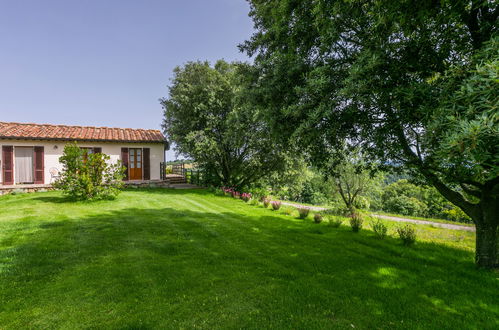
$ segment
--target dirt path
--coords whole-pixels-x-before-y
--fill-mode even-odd
[[[387,220],[399,222],[404,222],[418,224],[431,225],[436,227],[450,229],[455,230],[459,230],[475,232],[476,231],[475,227],[453,224],[442,223],[423,220],[419,220],[397,217],[384,215],[372,214],[373,216]],[[295,203],[287,202],[282,202],[282,205],[297,207],[307,207],[314,211],[321,211],[326,210],[326,208],[315,206],[307,206]]]

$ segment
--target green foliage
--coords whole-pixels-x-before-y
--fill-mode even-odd
[[[259,119],[258,109],[250,104],[249,95],[254,77],[250,66],[242,63],[230,63],[220,60],[212,67],[206,62],[190,62],[183,66],[175,68],[172,83],[169,89],[169,97],[161,100],[164,110],[164,117],[163,127],[169,140],[175,143],[177,152],[189,156],[206,172],[211,185],[241,188],[247,187],[280,168],[283,153],[273,143],[266,123]]]
[[[363,219],[360,213],[354,213],[352,214],[351,215],[349,221],[353,232],[359,232],[361,229],[363,225]]]
[[[384,205],[384,210],[390,212],[404,215],[419,216],[427,216],[427,210],[426,205],[417,199],[413,197],[408,197],[404,195],[392,197],[387,200]]]
[[[337,216],[332,215],[328,215],[327,217],[328,221],[328,225],[334,228],[337,228],[341,226],[344,221],[344,218]]]
[[[306,207],[298,207],[297,210],[298,210],[299,218],[301,219],[305,219],[308,215],[310,211],[310,208]]]
[[[62,156],[58,159],[63,166],[61,176],[54,184],[55,187],[71,198],[77,200],[104,199],[113,199],[118,195],[123,185],[124,168],[119,161],[114,164],[109,164],[110,156],[100,153],[92,153],[88,154],[86,150],[79,148],[76,143],[70,143],[65,146]]]
[[[382,205],[381,209],[387,212],[396,213],[405,215],[427,217],[437,217],[454,221],[469,222],[470,218],[461,210],[457,211],[457,207],[446,200],[443,197],[435,188],[426,186],[421,186],[411,183],[406,179],[401,179],[390,184],[383,188],[382,199]]]
[[[271,204],[273,210],[275,211],[279,210],[281,206],[281,202],[279,201],[273,201],[269,204]]]
[[[257,186],[258,187],[253,187],[249,189],[249,191],[255,200],[256,199],[262,201],[268,196],[269,196],[270,192],[268,188]]]
[[[435,160],[441,167],[451,163],[451,181],[459,183],[465,181],[469,182],[484,183],[499,177],[499,51],[499,33],[483,46],[471,60],[453,67],[443,75],[436,75],[431,81],[432,87],[438,88],[442,96],[439,106],[434,113],[430,127],[431,133],[426,136],[428,142],[437,145],[435,153]],[[470,188],[477,189],[472,183]]]
[[[397,228],[397,232],[404,245],[408,246],[414,244],[416,240],[416,233],[414,227],[409,225],[405,225]]]
[[[281,213],[286,215],[291,216],[294,212],[294,208],[292,207],[281,207],[280,210],[281,208]]]
[[[331,180],[335,187],[345,206],[351,213],[357,208],[364,209],[369,209],[369,202],[367,198],[361,195],[366,194],[381,184],[382,179],[382,175],[373,176],[370,168],[367,164],[362,154],[359,150],[355,150],[352,152],[347,152],[342,160],[333,165],[332,172],[333,177]]]
[[[323,221],[323,217],[322,214],[318,213],[314,214],[314,222],[317,223],[317,224],[322,222]]]
[[[387,226],[379,219],[378,219],[371,223],[371,228],[378,238],[383,239],[386,237],[387,233]]]
[[[453,221],[469,223],[471,222],[469,217],[459,208],[451,204],[449,209],[445,209],[442,211],[442,215],[443,213],[445,219],[451,220]]]
[[[264,198],[262,202],[264,207],[264,208],[268,208],[268,205],[269,207],[271,201],[269,200],[271,199],[265,198]]]
[[[483,246],[487,244],[487,237],[494,237],[490,242],[497,242],[497,228],[499,224],[499,106],[498,1],[397,1],[385,0],[365,2],[349,1],[306,1],[284,0],[278,2],[251,0],[251,15],[255,24],[255,34],[240,47],[254,58],[260,77],[253,100],[266,109],[265,117],[281,144],[293,143],[310,153],[315,165],[329,162],[346,143],[351,147],[361,147],[370,162],[392,163],[406,168],[436,188],[447,200],[461,208],[479,227],[477,242]],[[497,243],[493,243],[477,257],[477,264],[486,267],[497,267],[499,260]]]

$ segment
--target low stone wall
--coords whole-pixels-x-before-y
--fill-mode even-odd
[[[147,181],[133,182],[127,181],[129,182],[124,182],[124,186],[127,188],[170,188],[170,181],[168,180],[164,180],[162,181]]]
[[[0,185],[0,195],[25,193],[42,192],[53,190],[56,189],[50,185],[35,185],[31,184],[29,185],[12,185],[14,186],[6,185]],[[146,181],[124,182],[124,187],[127,188],[172,188],[169,180],[163,180],[161,181],[157,180],[152,181]]]
[[[12,194],[31,193],[38,192],[44,192],[52,190],[55,190],[55,188],[51,186],[37,187],[32,187],[28,186],[24,187],[20,186],[17,186],[13,187],[7,187],[9,188],[4,187],[0,187],[0,197],[1,195]]]

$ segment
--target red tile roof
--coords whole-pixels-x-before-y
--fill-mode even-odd
[[[117,128],[80,126],[55,125],[47,124],[18,123],[5,122],[0,122],[0,139],[4,138],[13,139],[48,140],[86,141],[119,142],[149,142],[156,143],[165,141],[163,134],[159,130],[145,129]]]

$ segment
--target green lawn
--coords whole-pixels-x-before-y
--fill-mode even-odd
[[[422,239],[412,247],[404,247],[392,236],[381,242],[368,229],[355,234],[346,226],[332,228],[323,223],[319,225],[226,197],[218,197],[204,191],[136,190],[123,192],[117,200],[88,203],[69,203],[55,192],[0,197],[0,329],[43,328],[285,328],[300,329],[334,328],[347,329],[357,328],[485,329],[499,328],[499,273],[475,270],[473,263],[473,234],[422,226],[417,230]]]

